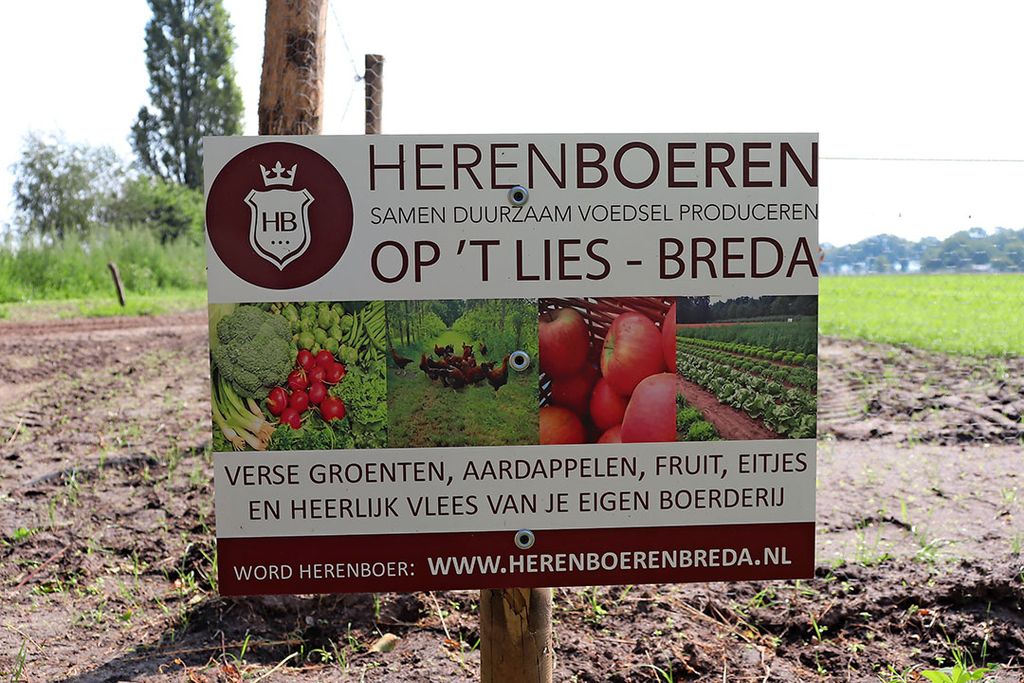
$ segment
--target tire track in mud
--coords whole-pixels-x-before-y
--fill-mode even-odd
[[[1024,435],[1024,358],[988,359],[952,356],[920,350],[861,341],[822,337],[819,346],[819,388],[818,433],[842,440],[862,441],[880,439],[908,444],[929,443],[948,445],[967,443],[1017,443]]]

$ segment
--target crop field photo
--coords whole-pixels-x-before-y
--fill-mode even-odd
[[[527,299],[495,299],[491,300],[401,301],[387,303],[387,398],[390,447],[415,447],[529,445],[538,443],[537,371],[536,367],[537,347],[536,301]],[[516,370],[510,358],[525,353],[526,367]]]
[[[383,302],[311,302],[260,304],[213,304],[209,305],[213,431],[213,451],[248,450],[313,450],[385,447],[387,434],[387,416],[385,363],[385,312]]]
[[[542,444],[569,444],[674,441],[678,379],[672,371],[676,357],[675,315],[672,299],[651,297],[613,298],[540,299],[539,303],[540,385],[540,435]]]
[[[680,297],[677,302],[677,369],[681,384],[681,394],[678,398],[677,428],[679,440],[688,441],[795,438],[812,438],[816,435],[817,341],[817,296],[713,297],[715,296]]]

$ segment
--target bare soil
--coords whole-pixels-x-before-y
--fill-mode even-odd
[[[468,592],[222,599],[215,593],[212,497],[205,315],[201,312],[166,317],[0,325],[0,678],[30,681],[474,681],[479,667],[477,594]],[[999,664],[990,680],[1021,681],[1024,652],[1024,490],[1020,416],[1024,405],[1024,361],[991,363],[878,345],[828,339],[822,342],[817,571],[814,580],[559,589],[555,596],[556,681],[919,681],[921,670],[949,662],[952,650],[961,649],[975,661]],[[372,651],[385,633],[400,638],[391,652]]]

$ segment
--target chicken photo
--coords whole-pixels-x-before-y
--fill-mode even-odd
[[[517,350],[537,358],[538,320],[536,299],[462,299],[437,301],[429,300],[387,301],[388,333],[384,351],[389,357],[387,383],[389,448],[534,445],[539,442],[538,366],[521,368],[515,364]]]

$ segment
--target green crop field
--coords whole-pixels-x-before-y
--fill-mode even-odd
[[[1024,354],[1024,275],[1011,274],[995,275],[964,274],[960,275],[934,275],[827,277],[820,280],[819,323],[822,334],[897,344],[908,344],[916,347],[948,353],[981,356],[1014,356]]]

